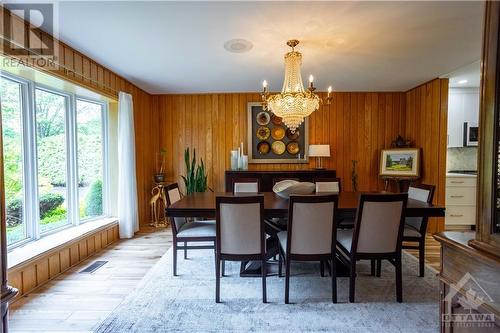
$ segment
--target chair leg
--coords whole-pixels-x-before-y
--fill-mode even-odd
[[[376,272],[375,274],[375,263],[376,263],[375,259],[371,259],[370,262],[371,274],[370,272],[371,276],[375,276]]]
[[[278,257],[278,266],[279,264],[278,271],[278,276],[281,277],[283,276],[282,272],[283,260],[282,253],[281,255],[281,250],[279,250]]]
[[[379,277],[381,276],[381,269],[382,261],[381,259],[377,259],[377,265],[376,272],[376,276]]]
[[[419,243],[419,275],[420,277],[424,277],[425,271],[425,236]]]
[[[225,260],[222,260],[222,277],[226,276],[225,275]]]
[[[289,258],[286,258],[285,261],[285,304],[289,304],[289,289],[290,271],[290,262]]]
[[[325,264],[323,260],[321,260],[320,263],[320,276],[323,277],[325,276],[325,269],[324,264]]]
[[[173,245],[173,276],[177,276],[177,241],[174,240]]]
[[[262,283],[262,287],[263,303],[267,303],[267,293],[266,286],[267,268],[266,263],[265,256],[264,256],[261,261],[261,267]]]
[[[331,276],[332,282],[331,280],[332,286],[332,301],[333,303],[337,303],[337,282],[336,263],[335,255],[334,253],[332,257],[331,270]]]
[[[349,302],[353,303],[355,299],[355,289],[356,269],[356,259],[351,257],[350,277],[349,284]]]
[[[396,275],[396,290],[397,302],[401,303],[402,301],[402,268],[401,255],[399,255],[396,259],[395,263],[396,263],[395,267]]]
[[[187,259],[187,251],[186,246],[187,248],[187,242],[184,242],[184,259]]]
[[[217,254],[216,261],[216,303],[220,303],[220,267],[221,265],[220,258]]]

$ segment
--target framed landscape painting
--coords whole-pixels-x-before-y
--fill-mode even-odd
[[[381,151],[379,176],[408,177],[418,177],[420,168],[420,149],[416,148],[398,148],[394,149],[384,149]]]

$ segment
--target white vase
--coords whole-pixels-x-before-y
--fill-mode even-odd
[[[245,171],[249,170],[248,169],[248,155],[242,155],[241,159],[242,161],[242,165],[241,169]]]
[[[238,170],[238,152],[237,150],[233,150],[232,152],[231,150],[231,170],[236,171],[234,170]]]

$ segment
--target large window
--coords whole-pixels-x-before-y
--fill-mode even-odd
[[[10,248],[30,240],[37,239],[47,234],[106,215],[107,153],[107,105],[99,101],[84,99],[70,93],[54,90],[14,76],[1,74],[1,91],[2,133],[4,157],[4,175],[7,216],[7,243]]]
[[[21,241],[27,239],[27,228],[24,217],[24,194],[23,165],[23,128],[22,124],[23,94],[23,85],[18,82],[6,79],[1,79],[0,96],[1,104],[4,165],[4,183],[6,202],[7,243],[13,244]]]

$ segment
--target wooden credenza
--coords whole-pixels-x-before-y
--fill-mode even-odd
[[[297,179],[303,182],[313,182],[314,179],[319,178],[336,178],[336,170],[319,170],[312,169],[308,170],[298,170],[276,171],[225,171],[225,192],[232,192],[232,185],[234,180],[240,178],[256,178],[260,180],[261,192],[271,192],[274,184],[274,179],[279,178],[284,178]]]
[[[500,260],[494,256],[470,246],[468,242],[476,238],[475,232],[446,231],[434,236],[441,244],[440,292],[440,308],[441,332],[500,332]]]

